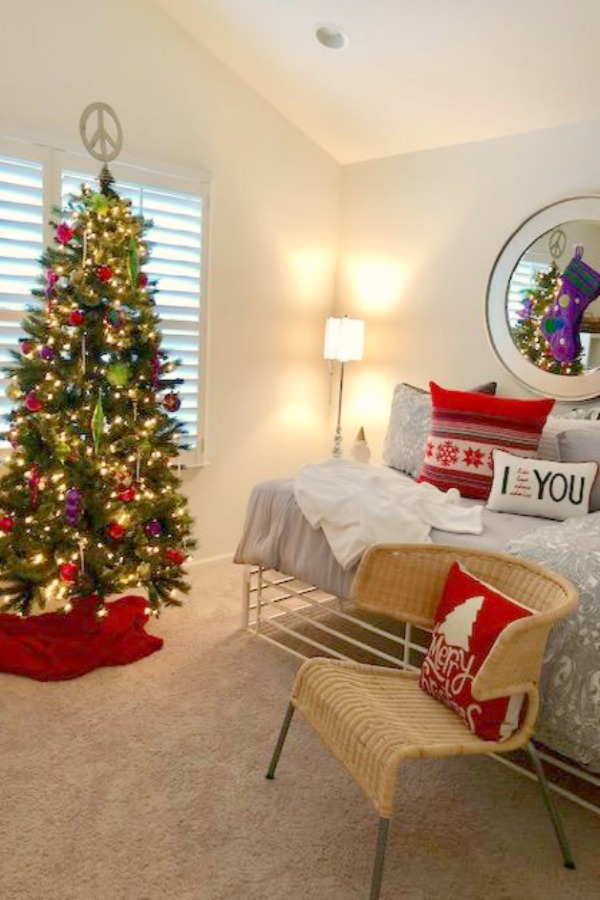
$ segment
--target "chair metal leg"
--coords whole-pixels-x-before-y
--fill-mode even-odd
[[[382,882],[385,857],[390,819],[382,817],[380,817],[377,837],[376,852],[372,875],[369,900],[379,900]]]
[[[550,816],[561,850],[565,867],[571,869],[575,869],[575,865],[558,810],[554,804],[542,764],[535,747],[531,741],[528,741],[527,748],[536,772],[546,806]]]
[[[281,753],[291,722],[295,709],[294,705],[290,702],[286,711],[280,732],[266,776],[267,779],[273,779],[275,775],[275,772]]]

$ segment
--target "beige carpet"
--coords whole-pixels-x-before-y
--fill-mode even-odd
[[[184,609],[167,612],[152,628],[166,639],[163,651],[132,666],[96,672],[71,682],[47,685],[0,674],[0,899],[12,900],[366,900],[377,818],[365,799],[298,716],[294,721],[275,782],[263,779],[297,664],[294,658],[239,630],[239,569],[225,564],[195,570],[193,595]],[[596,900],[600,895],[600,818],[563,801],[561,807],[579,867],[574,873],[564,869],[535,784],[484,758],[407,764],[392,828],[382,900]]]

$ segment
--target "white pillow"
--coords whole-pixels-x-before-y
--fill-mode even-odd
[[[542,517],[559,520],[584,515],[589,512],[590,496],[598,468],[598,462],[566,463],[520,457],[501,450],[494,449],[493,454],[494,473],[492,487],[487,505],[488,509],[501,512]]]
[[[549,416],[544,426],[536,455],[538,459],[560,461],[560,456],[558,442],[558,434],[573,429],[581,430],[584,429],[600,434],[600,421],[596,420],[575,419],[571,416],[567,415],[561,416]]]

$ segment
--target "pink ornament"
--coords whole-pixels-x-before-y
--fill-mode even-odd
[[[64,245],[68,244],[74,236],[75,234],[74,230],[66,223],[62,222],[58,227],[55,234],[56,240],[60,243]]]
[[[141,288],[145,288],[148,284],[148,277],[145,273],[141,272],[138,276],[138,286]]]
[[[25,397],[25,406],[28,411],[33,412],[39,412],[42,408],[42,404],[36,395],[34,391],[30,391]]]
[[[46,270],[46,286],[49,290],[53,289],[59,279],[58,275],[55,271],[51,270]]]
[[[22,353],[27,355],[33,352],[35,345],[31,340],[24,339],[21,343],[20,348]]]

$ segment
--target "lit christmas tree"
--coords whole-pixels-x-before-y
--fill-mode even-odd
[[[518,324],[512,328],[512,336],[515,344],[524,356],[537,367],[552,374],[563,375],[580,375],[583,371],[581,355],[569,362],[559,362],[555,357],[549,344],[541,331],[541,323],[551,304],[555,301],[561,286],[561,271],[553,261],[549,270],[536,273],[535,285],[524,293]]]
[[[181,567],[194,543],[190,538],[191,520],[173,461],[180,452],[183,427],[171,415],[181,404],[175,389],[181,381],[170,374],[176,366],[160,349],[159,321],[154,308],[155,286],[140,269],[148,255],[144,237],[147,225],[115,191],[107,168],[102,169],[99,191],[83,185],[79,194],[71,198],[55,231],[55,244],[42,255],[41,288],[33,292],[36,298],[22,324],[26,334],[9,372],[9,396],[17,402],[9,417],[8,438],[13,448],[0,484],[0,577],[4,608],[25,615],[53,600],[67,612],[80,601],[93,594],[98,616],[106,615],[105,597],[139,587],[147,588],[149,607],[156,612],[164,604],[178,604],[178,593],[189,590]]]

